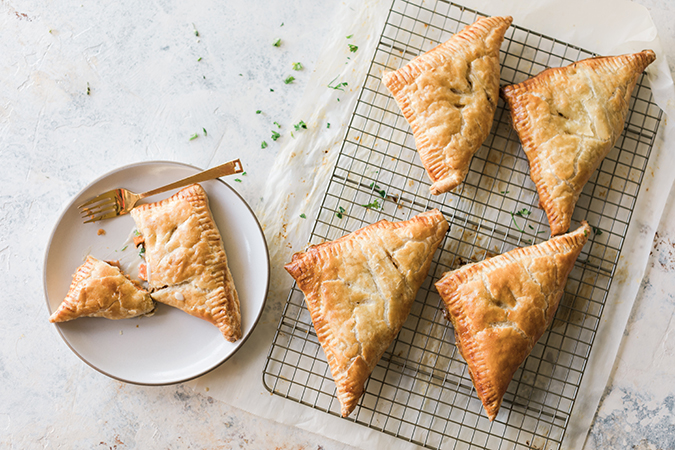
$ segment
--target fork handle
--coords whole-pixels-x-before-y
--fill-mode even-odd
[[[189,185],[225,176],[243,172],[243,167],[239,159],[237,159],[209,169],[194,175],[164,186],[138,195],[140,198],[144,198]]]

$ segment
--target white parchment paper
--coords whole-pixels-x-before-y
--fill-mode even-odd
[[[267,309],[256,330],[242,350],[223,366],[190,384],[195,389],[252,413],[305,429],[359,448],[413,448],[417,446],[267,393],[262,384],[262,369],[292,281],[282,268],[293,253],[305,247],[336,160],[353,109],[391,5],[389,0],[358,1],[348,0],[338,6],[332,18],[335,24],[293,118],[293,123],[304,120],[309,128],[283,144],[272,167],[261,205],[256,212],[265,230],[271,255],[272,278]],[[657,60],[648,70],[650,83],[657,103],[665,112],[649,162],[618,266],[563,444],[564,449],[582,448],[615,359],[631,309],[644,273],[651,245],[667,196],[662,193],[671,192],[675,171],[666,169],[675,165],[675,152],[667,150],[675,144],[675,131],[671,119],[675,111],[675,92],[671,75],[648,11],[642,6],[623,0],[599,0],[588,2],[581,0],[510,1],[467,0],[460,3],[489,15],[512,15],[515,24],[604,55],[620,54],[650,48],[656,52]],[[351,34],[350,43],[360,46],[357,53],[350,53],[344,39]],[[344,82],[343,90],[329,89],[330,82],[333,86]]]

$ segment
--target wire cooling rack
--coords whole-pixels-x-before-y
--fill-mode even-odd
[[[419,291],[410,316],[368,380],[364,396],[348,420],[428,448],[559,449],[566,430],[607,297],[661,117],[644,75],[637,82],[623,134],[585,187],[574,212],[572,229],[586,219],[595,229],[571,273],[553,323],[513,377],[495,422],[488,421],[477,398],[465,363],[456,349],[452,325],[444,318],[442,301],[432,285],[447,271],[466,263],[546,240],[551,235],[545,213],[537,206],[536,188],[529,177],[529,164],[510,122],[508,110],[500,99],[490,135],[474,157],[466,181],[453,192],[434,197],[429,192],[430,182],[416,152],[412,133],[394,100],[380,80],[383,72],[397,69],[416,56],[436,46],[484,14],[444,1],[394,0],[354,112],[310,238],[312,244],[332,240],[381,219],[402,220],[429,209],[439,208],[451,226],[433,261],[428,277]],[[302,292],[294,286],[288,298],[262,376],[268,391],[338,417],[340,410],[328,364],[317,340]],[[501,85],[518,83],[550,67],[564,66],[595,54],[513,24],[508,30],[501,51]]]

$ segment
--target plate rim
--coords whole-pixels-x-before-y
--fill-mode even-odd
[[[95,366],[81,355],[68,341],[57,323],[52,324],[65,344],[79,359],[99,373],[115,380],[130,384],[142,386],[168,386],[183,383],[202,376],[214,370],[231,358],[241,349],[253,333],[261,318],[268,301],[271,270],[268,244],[263,230],[257,217],[251,207],[239,193],[219,177],[213,180],[218,181],[238,197],[250,212],[258,228],[265,252],[267,272],[265,287],[265,294],[260,308],[247,335],[243,336],[237,347],[228,355],[220,361],[209,368],[196,374],[181,378],[177,380],[157,382],[143,382],[131,380],[112,374]],[[44,297],[48,312],[52,314],[47,287],[47,263],[55,232],[66,214],[73,206],[78,197],[91,186],[110,176],[128,169],[146,165],[163,164],[179,166],[200,171],[205,170],[191,164],[176,161],[164,160],[152,160],[132,163],[112,169],[89,182],[77,192],[61,210],[52,227],[44,252],[42,268],[42,278]]]

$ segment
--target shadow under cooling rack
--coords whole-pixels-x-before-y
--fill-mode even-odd
[[[573,216],[572,230],[585,219],[595,230],[571,273],[553,323],[513,377],[495,422],[490,422],[484,414],[464,362],[458,353],[451,324],[444,318],[441,300],[433,285],[444,273],[461,265],[545,240],[551,234],[545,214],[539,209],[535,186],[529,177],[529,165],[510,122],[509,113],[500,99],[489,137],[473,158],[466,181],[453,192],[434,197],[429,192],[430,182],[419,159],[410,128],[381,80],[382,72],[398,68],[446,39],[484,14],[445,1],[394,1],[387,19],[311,235],[312,245],[335,239],[381,219],[404,220],[429,209],[439,208],[451,226],[434,259],[427,279],[419,291],[410,316],[368,380],[364,396],[348,420],[428,448],[558,449],[564,436],[608,294],[662,114],[654,102],[645,76],[639,79],[632,98],[624,132],[584,189]],[[336,416],[341,414],[328,364],[316,337],[301,291],[292,287],[264,368],[262,381],[270,392]],[[508,29],[500,54],[502,85],[521,82],[549,67],[564,66],[595,54],[515,25]]]

